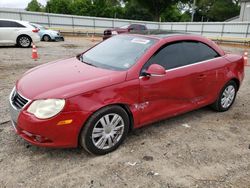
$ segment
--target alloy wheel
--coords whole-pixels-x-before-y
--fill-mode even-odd
[[[19,38],[19,44],[23,47],[28,47],[30,44],[30,39],[28,37],[24,36],[23,36]]]
[[[100,118],[95,125],[92,132],[92,141],[95,146],[99,149],[104,150],[112,148],[117,143],[121,140],[124,130],[124,122],[123,118],[119,115],[114,113],[109,113],[111,114],[107,114]]]
[[[232,85],[228,85],[230,86],[227,86],[223,92],[221,100],[221,106],[224,108],[228,108],[233,102],[235,97],[236,91],[234,86]]]

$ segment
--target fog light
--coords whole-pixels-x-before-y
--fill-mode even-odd
[[[51,142],[48,138],[40,136],[41,135],[35,135],[34,138],[35,141],[42,143],[46,143]]]

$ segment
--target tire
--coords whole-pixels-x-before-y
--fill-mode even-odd
[[[212,104],[212,108],[217,111],[219,112],[223,112],[228,111],[233,104],[235,100],[237,94],[238,88],[236,83],[234,82],[236,81],[231,80],[225,85],[221,91],[219,96],[217,100]]]
[[[17,40],[17,45],[20,47],[25,48],[29,48],[31,46],[32,40],[29,36],[25,35],[22,35],[18,37]]]
[[[44,35],[43,37],[43,41],[46,41],[47,42],[51,41],[51,37],[48,35]]]
[[[129,117],[127,113],[123,108],[119,106],[114,105],[112,106],[105,107],[94,113],[89,119],[84,126],[80,134],[79,141],[81,146],[88,152],[92,154],[99,155],[103,155],[111,152],[117,149],[125,139],[127,135],[129,128]],[[109,124],[105,129],[103,126]],[[110,121],[112,123],[106,123]]]

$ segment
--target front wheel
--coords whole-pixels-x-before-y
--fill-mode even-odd
[[[237,93],[237,84],[233,81],[229,81],[223,88],[218,98],[212,106],[216,111],[223,112],[229,110],[230,108],[233,104],[235,100]]]
[[[98,155],[103,155],[113,151],[119,147],[126,137],[129,129],[129,117],[126,111],[122,107],[114,105],[116,106],[109,106],[102,109],[93,114],[84,126],[81,132],[79,141],[82,147],[90,153]]]
[[[47,42],[51,41],[51,37],[48,35],[44,35],[43,38],[44,41]]]

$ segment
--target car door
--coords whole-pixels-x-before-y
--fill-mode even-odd
[[[152,64],[158,64],[166,68],[166,75],[162,77],[146,77],[140,76],[140,101],[142,113],[140,120],[141,124],[145,124],[168,117],[174,116],[187,111],[197,108],[199,101],[205,98],[205,96],[210,89],[211,85],[208,84],[210,76],[206,75],[209,73],[196,63],[198,63],[199,57],[197,57],[196,49],[193,45],[193,52],[189,53],[190,44],[184,41],[180,41],[175,43],[169,44],[161,48],[144,66],[142,72],[148,68]],[[196,67],[197,64],[200,67]]]
[[[10,42],[8,38],[8,28],[6,22],[7,21],[0,20],[0,43],[3,44],[7,43],[8,44]]]
[[[146,28],[146,26],[142,25],[138,25],[138,31],[143,34],[146,34],[147,33]]]
[[[217,59],[222,57],[214,50],[206,44],[198,41],[183,41],[182,44],[183,51],[182,55],[185,57],[186,64],[189,66],[184,67],[185,71],[192,72],[193,72],[193,76],[189,79],[192,79],[192,83],[196,86],[193,86],[193,91],[195,96],[197,97],[193,98],[193,102],[195,102],[200,106],[207,103],[211,98],[211,94],[214,90],[214,88],[221,74],[219,74],[218,63],[216,62],[220,60]]]
[[[1,32],[0,38],[0,42],[4,44],[15,44],[16,42],[17,36],[19,31],[25,27],[25,26],[22,25],[16,22],[12,21],[5,20],[1,20],[0,23],[0,34]]]

